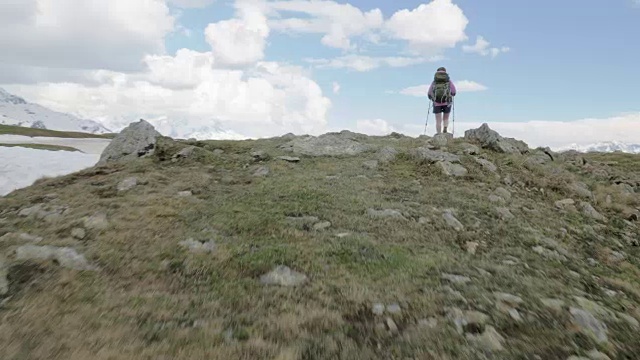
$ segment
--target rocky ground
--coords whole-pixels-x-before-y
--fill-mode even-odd
[[[162,137],[143,121],[124,131],[108,146],[98,166],[67,176],[43,180],[0,199],[0,359],[610,359],[636,359],[640,351],[640,278],[638,212],[640,205],[640,158],[636,155],[555,153],[500,136],[485,125],[454,140],[446,136],[411,138],[396,134],[379,138],[344,132],[315,137],[290,135],[255,141],[176,141]]]

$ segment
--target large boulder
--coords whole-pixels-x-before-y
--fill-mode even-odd
[[[479,129],[472,129],[465,131],[465,139],[477,142],[484,148],[503,153],[516,154],[523,154],[528,152],[529,148],[527,144],[519,140],[503,137],[497,132],[489,128],[488,124],[484,123]]]
[[[353,134],[349,132],[343,132],[341,133],[329,133],[316,137],[312,136],[300,137],[293,140],[280,147],[286,150],[298,154],[310,156],[355,156],[372,148],[368,145],[352,139],[361,137],[357,134]]]
[[[127,161],[135,159],[153,154],[157,140],[161,135],[152,125],[144,120],[139,121],[131,124],[120,132],[110,143],[104,150],[101,155],[98,165],[103,165],[109,162],[122,160]]]

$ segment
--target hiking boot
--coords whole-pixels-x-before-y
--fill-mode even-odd
[[[447,127],[444,127],[443,132],[444,133],[446,134],[447,132]]]

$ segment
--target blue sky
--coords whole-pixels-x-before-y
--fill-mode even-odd
[[[328,121],[334,126],[349,125],[356,119],[388,119],[389,123],[420,122],[426,117],[427,99],[388,92],[428,83],[437,67],[446,65],[453,80],[471,80],[486,86],[486,91],[461,93],[457,98],[456,117],[458,121],[484,122],[547,120],[552,121],[566,121],[594,117],[606,117],[640,110],[639,94],[640,72],[637,64],[640,48],[640,9],[635,9],[631,0],[592,1],[566,0],[562,1],[540,0],[533,2],[486,0],[460,0],[453,2],[460,7],[469,21],[465,31],[469,39],[444,52],[445,60],[399,68],[383,67],[366,72],[344,69],[313,68],[313,77],[333,101]],[[307,58],[330,58],[343,55],[343,50],[323,46],[319,41],[323,34],[270,35],[265,59],[286,62],[308,67]],[[183,47],[207,50],[203,30],[206,24],[233,16],[233,8],[229,2],[214,4],[206,8],[184,10],[179,22],[192,31],[190,37],[178,35],[167,39],[167,49],[171,52]],[[348,3],[364,11],[379,8],[387,19],[398,10],[416,8],[425,1],[350,0],[338,3]],[[507,46],[511,50],[495,57],[463,52],[462,45],[474,43],[477,36],[482,36],[494,46]],[[402,56],[403,46],[398,43],[380,47],[370,46],[357,54],[379,56]],[[332,84],[335,80],[341,87],[339,94],[332,94]]]
[[[28,99],[57,110],[100,121],[115,131],[142,117],[172,136],[219,137],[274,136],[289,132],[314,134],[345,129],[378,135],[396,131],[414,136],[422,133],[429,102],[423,94],[437,67],[445,65],[460,91],[456,99],[456,135],[463,135],[463,130],[486,122],[505,135],[520,138],[534,145],[554,145],[617,140],[640,143],[640,72],[636,63],[640,53],[640,4],[635,0],[539,0],[534,2],[486,0],[148,0],[64,0],[56,7],[37,9],[35,0],[27,0],[13,5],[0,4],[0,14],[10,14],[0,27],[21,28],[21,37],[10,36],[11,31],[0,31],[0,45],[13,51],[0,53],[0,86]]]

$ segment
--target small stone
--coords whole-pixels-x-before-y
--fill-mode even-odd
[[[331,227],[331,222],[327,221],[322,221],[324,222],[320,222],[313,225],[313,229],[317,231],[322,231],[327,229]]]
[[[418,223],[423,225],[427,224],[431,224],[432,222],[432,220],[430,218],[426,217],[420,217],[418,221]]]
[[[427,319],[422,319],[418,320],[418,325],[421,327],[425,327],[430,329],[434,329],[436,328],[438,324],[438,320],[435,318],[432,317]]]
[[[532,248],[534,252],[548,259],[553,260],[561,261],[565,261],[568,259],[563,255],[562,255],[555,250],[551,250],[543,247],[541,246],[536,246]]]
[[[486,326],[484,331],[481,335],[467,334],[466,336],[469,341],[474,342],[478,346],[482,348],[486,351],[492,352],[504,350],[502,344],[505,340],[503,336],[502,336],[496,331],[494,327],[490,326]]]
[[[372,307],[372,313],[375,315],[380,316],[384,314],[385,308],[384,304],[380,303],[374,303]]]
[[[378,161],[376,160],[368,160],[370,161],[366,161],[363,163],[363,167],[367,169],[374,170],[378,168]]]
[[[109,223],[107,219],[106,214],[102,213],[98,213],[91,216],[84,218],[83,222],[86,229],[95,230],[105,230],[109,227]]]
[[[605,199],[605,203],[609,205],[613,203],[612,196],[609,194],[608,194]]]
[[[515,218],[515,217],[508,208],[502,207],[498,207],[497,206],[496,211],[501,219],[504,220],[509,220]]]
[[[497,301],[507,304],[511,306],[515,307],[522,303],[523,303],[523,299],[517,296],[511,294],[505,293],[496,292],[494,295]]]
[[[367,212],[368,216],[374,218],[386,218],[401,219],[405,219],[401,212],[397,210],[389,209],[382,210],[368,209]]]
[[[592,258],[588,258],[587,261],[587,263],[591,266],[597,266],[599,264],[596,260]]]
[[[512,200],[511,199],[512,195],[511,194],[509,191],[502,187],[498,187],[494,192],[496,195],[502,198],[506,201]]]
[[[95,268],[89,265],[87,261],[83,255],[79,254],[73,248],[61,248],[50,246],[45,246],[23,245],[16,249],[16,260],[36,260],[40,261],[55,260],[63,267],[76,270],[92,270]]]
[[[555,207],[559,209],[564,209],[575,204],[575,202],[573,199],[569,198],[566,199],[555,201]]]
[[[216,244],[212,241],[207,241],[205,242],[201,241],[197,241],[191,238],[180,242],[179,245],[188,249],[193,252],[198,253],[200,252],[207,253],[213,252],[216,248]]]
[[[400,314],[401,312],[401,308],[398,303],[394,303],[387,306],[386,311],[391,314]]]
[[[469,254],[473,255],[476,253],[478,246],[479,248],[479,243],[477,242],[466,242],[465,247],[466,245],[466,249]]]
[[[466,143],[462,143],[461,145],[463,153],[469,155],[478,155],[480,152],[480,148],[472,144]]]
[[[31,235],[26,233],[22,233],[18,235],[18,239],[30,242],[40,242],[44,239],[42,237],[36,236]]]
[[[215,155],[219,155],[217,156],[224,154],[224,150],[220,149],[215,149],[211,152]]]
[[[138,181],[136,177],[130,177],[121,181],[117,186],[117,190],[120,191],[127,191],[131,189],[137,185]]]
[[[511,176],[512,175],[506,175],[503,179],[502,181],[505,185],[510,186],[512,186],[514,182]]]
[[[485,159],[479,158],[475,158],[475,161],[482,166],[483,169],[485,170],[493,173],[497,172],[498,169],[496,165],[490,161]]]
[[[510,308],[509,310],[508,308],[508,313],[512,319],[518,322],[522,322],[522,318],[520,314],[517,309]]]
[[[391,333],[397,333],[399,330],[395,322],[389,316],[386,320],[386,324],[388,329]]]
[[[71,236],[74,238],[81,240],[85,238],[86,236],[86,231],[82,228],[73,228],[71,232]]]
[[[343,238],[347,237],[351,235],[350,233],[340,233],[336,234],[336,237],[339,238]]]
[[[459,275],[443,273],[441,276],[441,278],[450,282],[453,284],[463,284],[463,285],[471,281],[472,280],[468,277]]]
[[[490,194],[488,198],[490,202],[494,203],[505,204],[506,204],[506,200],[501,197],[495,194]]]
[[[592,338],[599,343],[606,343],[608,340],[607,332],[607,328],[605,324],[601,322],[597,319],[590,313],[584,310],[578,308],[570,307],[570,313],[573,318],[573,324],[577,327],[579,331]]]
[[[172,162],[176,162],[181,158],[187,158],[192,155],[196,148],[195,146],[187,146],[174,155],[172,159]]]
[[[255,161],[262,161],[270,159],[270,155],[265,152],[267,151],[261,150],[257,150],[259,151],[255,151],[251,152],[251,155]]]
[[[177,196],[180,197],[189,197],[193,195],[191,191],[181,191],[177,193]]]
[[[466,168],[459,164],[455,164],[447,161],[440,161],[436,164],[440,169],[444,175],[448,176],[461,177],[465,176],[468,172]]]
[[[549,309],[557,313],[560,313],[565,305],[564,301],[560,299],[548,298],[542,298],[540,300],[543,305]]]
[[[598,221],[606,222],[606,218],[596,210],[594,209],[592,205],[586,202],[580,202],[579,206],[581,207],[582,213]]]
[[[575,194],[587,199],[593,199],[593,195],[586,184],[580,182],[576,182],[569,185],[568,186],[569,189],[575,193]]]
[[[459,221],[451,212],[447,211],[442,214],[443,218],[447,224],[449,226],[455,230],[456,231],[460,231],[464,230],[464,227]]]
[[[266,166],[258,166],[254,171],[252,175],[255,177],[263,177],[267,176],[270,172],[270,169]],[[222,180],[224,184],[225,183],[229,183],[231,182],[225,181],[224,177]]]
[[[267,285],[293,286],[297,286],[303,284],[308,280],[307,276],[299,272],[290,269],[289,267],[280,265],[270,272],[266,274],[261,276],[260,280],[262,284]]]
[[[609,357],[605,354],[595,349],[592,350],[587,353],[587,355],[590,360],[610,360],[610,357]]]
[[[300,162],[301,159],[298,157],[284,156],[280,156],[279,159],[288,162],[295,163]]]

